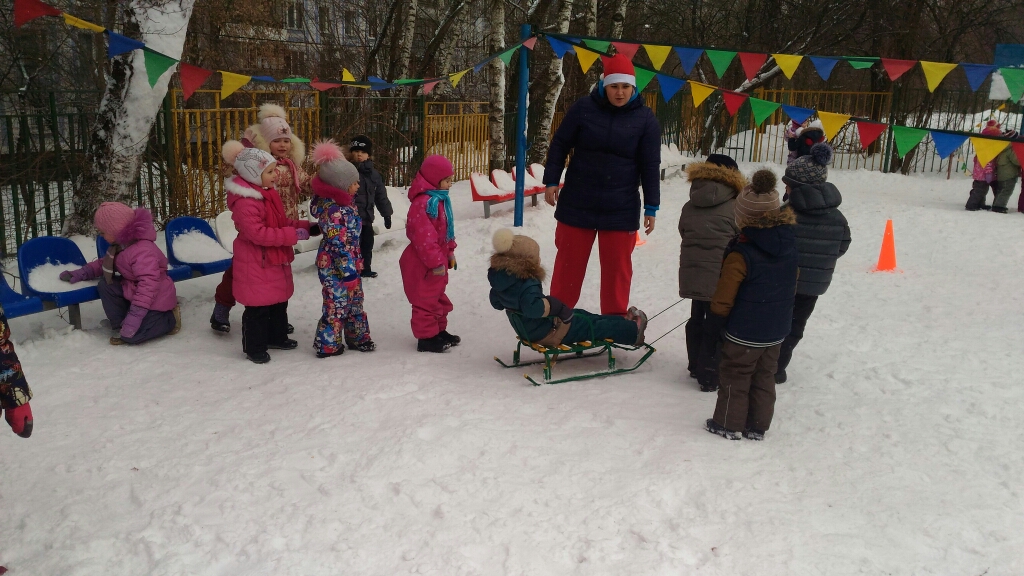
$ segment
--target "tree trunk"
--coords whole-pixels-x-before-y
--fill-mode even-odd
[[[398,67],[394,72],[394,79],[403,78],[407,77],[409,73],[411,58],[411,52],[414,39],[417,20],[418,0],[408,0],[408,8],[397,56]]]
[[[537,64],[534,68],[538,73],[531,87],[530,101],[537,104],[529,106],[529,162],[545,163],[551,136],[551,127],[557,103],[565,80],[562,70],[563,61],[555,56],[554,52],[550,48],[542,50],[534,50]],[[553,27],[553,32],[564,34],[568,31],[573,0],[562,0]],[[537,52],[541,53],[542,57],[538,57]]]
[[[436,56],[438,76],[460,71],[453,68],[453,63],[456,45],[461,41],[466,30],[470,28],[469,11],[461,10],[451,28],[450,32],[444,37]],[[445,81],[440,83],[431,94],[443,95],[450,94],[453,90],[451,84]]]
[[[611,38],[621,38],[626,14],[628,9],[629,0],[617,0],[616,7],[612,19]]]
[[[137,50],[111,59],[105,90],[91,138],[88,166],[74,195],[72,212],[64,226],[64,234],[90,234],[93,228],[93,216],[100,204],[107,201],[116,201],[135,206],[135,185],[151,129],[166,94],[171,73],[165,72],[154,87],[149,87],[142,50]],[[194,0],[136,0],[124,6],[123,34],[139,39],[155,50],[173,58],[181,57]]]
[[[507,158],[505,136],[505,101],[506,95],[505,66],[501,59],[492,60],[489,83],[490,105],[488,120],[490,151],[489,166],[491,170],[505,168]],[[497,53],[505,50],[505,7],[504,0],[494,0],[491,4],[490,19],[489,23],[490,31],[489,53]],[[523,57],[521,49],[519,57]]]
[[[586,2],[584,14],[585,28],[585,36],[597,36],[597,22],[598,0],[582,0]],[[599,71],[596,64],[591,66],[584,79],[584,85],[590,90],[599,78]]]

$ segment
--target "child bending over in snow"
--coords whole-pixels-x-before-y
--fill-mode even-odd
[[[790,332],[797,286],[799,256],[796,248],[795,217],[790,207],[780,208],[779,194],[773,189],[778,179],[769,169],[755,172],[751,181],[759,184],[758,188],[746,187],[737,198],[735,210],[740,234],[726,250],[721,273],[711,304],[711,312],[704,324],[709,338],[724,336],[720,357],[718,398],[713,418],[706,420],[707,431],[738,441],[741,435],[753,440],[762,440],[772,421],[775,399],[775,375],[782,342]]]
[[[290,350],[297,347],[297,341],[288,338],[287,303],[294,291],[291,263],[294,259],[294,244],[319,232],[308,221],[289,219],[274,186],[277,180],[276,162],[271,154],[257,148],[247,148],[239,141],[227,141],[222,152],[225,161],[233,165],[237,175],[225,181],[228,205],[238,234],[233,245],[233,297],[245,306],[243,317],[243,350],[249,360],[258,364],[269,362],[268,348]]]
[[[414,337],[418,338],[417,351],[442,353],[462,340],[447,331],[447,315],[454,308],[445,293],[448,280],[448,270],[456,268],[453,214],[448,194],[454,171],[451,162],[443,156],[433,154],[424,160],[408,192],[411,203],[408,214],[406,231],[410,242],[400,258],[400,265],[405,293],[412,306],[411,324]]]
[[[5,419],[11,427],[14,433],[24,438],[30,437],[33,429],[33,418],[30,403],[32,393],[27,382],[19,359],[10,340],[10,332],[6,316],[0,306],[0,407],[5,413]]]
[[[94,225],[110,245],[104,257],[75,270],[61,272],[60,279],[70,283],[99,278],[98,289],[103,308],[112,329],[120,331],[109,339],[112,345],[137,344],[168,334],[175,334],[180,330],[181,324],[174,283],[167,275],[167,258],[155,243],[156,233],[151,212],[144,208],[133,209],[119,202],[104,202],[94,216]]]
[[[994,197],[998,197],[999,193],[996,171],[996,161],[992,160],[983,166],[975,155],[973,162],[972,176],[973,180],[972,187],[965,207],[966,211],[990,210],[992,206],[985,203],[990,186]],[[1002,136],[1001,125],[994,119],[989,119],[981,133],[988,136]]]
[[[513,327],[531,342],[548,347],[554,347],[564,343],[610,339],[619,344],[638,346],[643,344],[647,318],[645,313],[635,307],[630,307],[625,318],[617,315],[597,315],[582,309],[572,309],[553,296],[545,296],[542,287],[545,271],[541,264],[539,246],[531,237],[514,234],[511,230],[501,229],[495,233],[492,241],[496,253],[491,256],[488,278],[491,288],[489,295],[491,305],[498,310],[505,310]]]
[[[359,173],[355,166],[345,159],[343,152],[334,142],[329,140],[315,145],[312,155],[315,164],[319,166],[318,174],[311,181],[313,195],[309,210],[316,219],[323,235],[316,259],[319,277],[323,287],[323,315],[319,322],[314,342],[317,358],[323,358],[342,354],[346,347],[364,352],[375,351],[375,345],[371,338],[366,314],[363,309],[364,298],[360,274],[363,266],[360,248],[360,234],[363,223],[353,203],[353,198],[359,188]]]

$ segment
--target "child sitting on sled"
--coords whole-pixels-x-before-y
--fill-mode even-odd
[[[491,288],[489,295],[491,305],[498,310],[505,310],[513,327],[523,337],[534,343],[549,347],[585,341],[597,341],[609,339],[618,344],[638,346],[644,344],[644,333],[647,323],[647,315],[635,307],[630,307],[626,317],[611,315],[597,315],[581,309],[571,309],[556,298],[544,294],[541,283],[545,276],[545,270],[541,265],[539,245],[531,237],[513,234],[512,230],[502,229],[494,233],[493,242],[495,253],[491,256],[488,278]]]

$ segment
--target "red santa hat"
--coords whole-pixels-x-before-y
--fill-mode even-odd
[[[625,54],[617,54],[610,57],[601,56],[604,69],[603,86],[607,86],[616,83],[627,83],[636,87],[635,69],[630,59]]]

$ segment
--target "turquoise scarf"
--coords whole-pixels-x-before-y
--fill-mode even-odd
[[[429,217],[434,219],[438,218],[439,204],[442,200],[444,202],[445,212],[447,223],[446,240],[449,241],[453,240],[455,236],[454,229],[454,220],[448,190],[430,190],[425,193],[431,198],[427,201],[426,212]]]

